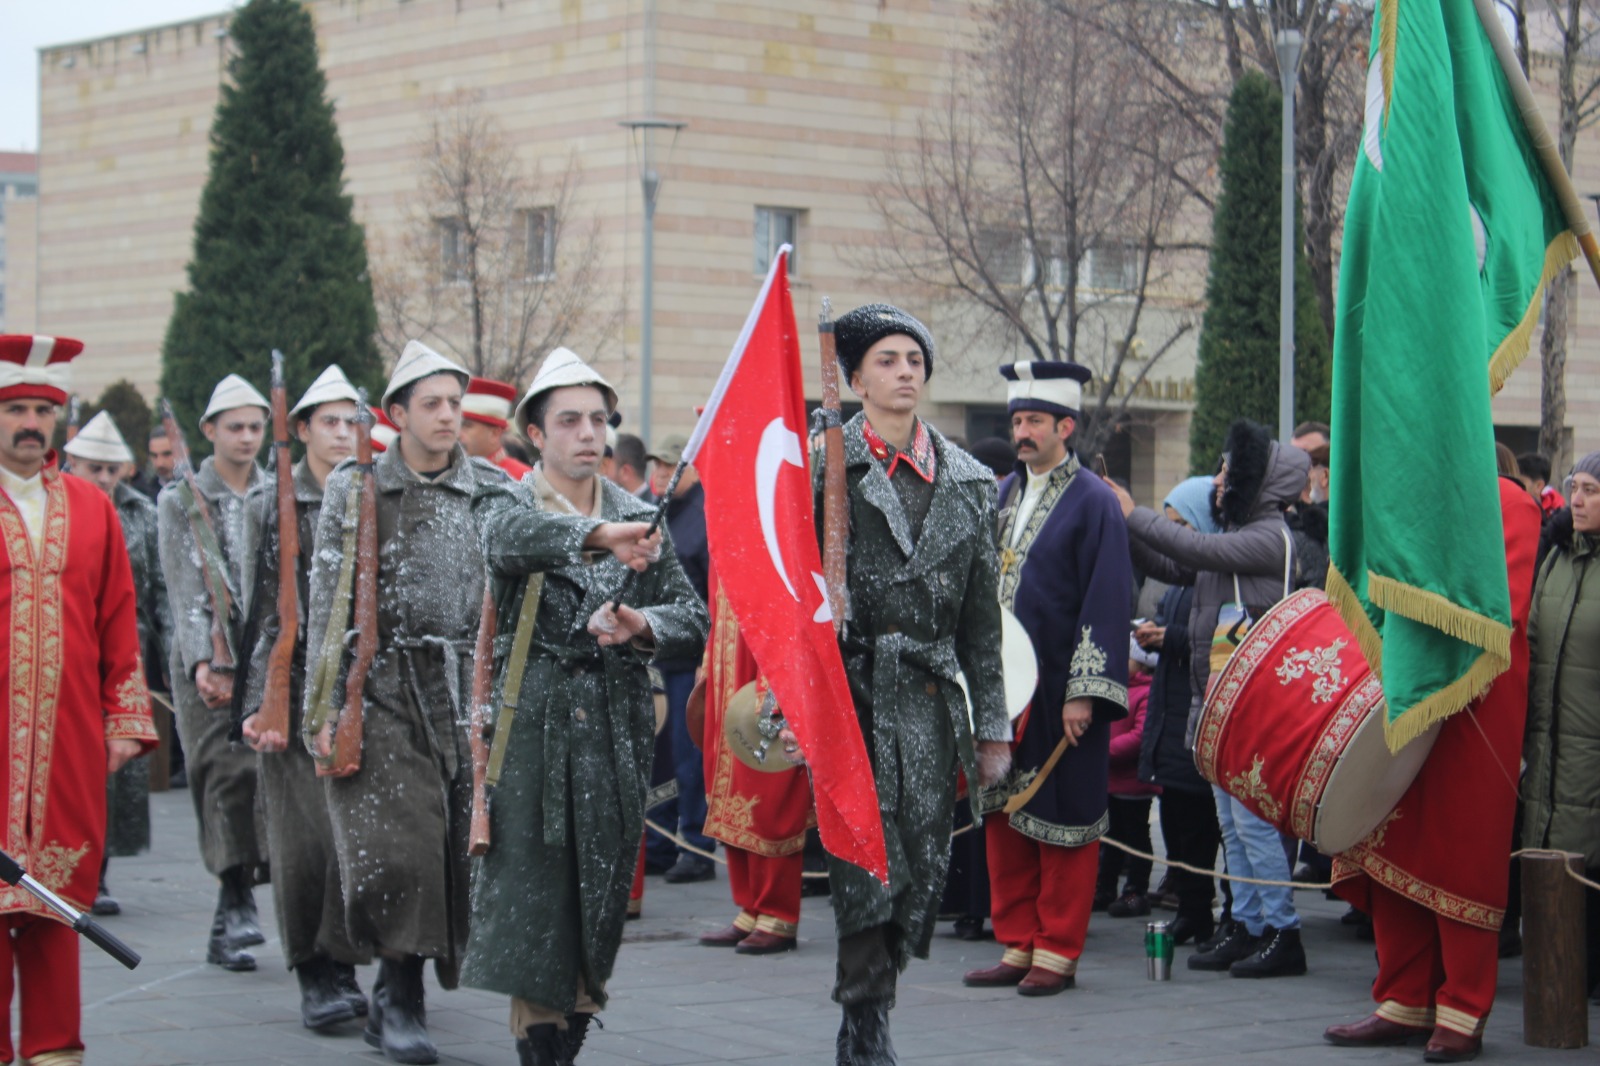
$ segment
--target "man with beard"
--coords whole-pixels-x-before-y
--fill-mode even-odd
[[[1097,869],[1098,841],[1108,827],[1107,782],[1111,722],[1128,714],[1127,667],[1130,594],[1133,586],[1126,530],[1115,495],[1069,448],[1089,370],[1074,363],[1028,362],[1002,367],[1018,458],[1017,470],[1000,486],[1001,603],[1013,610],[1032,640],[1039,667],[1039,684],[1018,735],[1011,778],[980,796],[980,810],[996,815],[985,827],[994,929],[1006,951],[998,965],[966,973],[964,984],[978,987],[1015,986],[1023,996],[1047,996],[1073,986],[1088,927]]]
[[[171,621],[157,547],[157,508],[147,497],[130,486],[124,478],[133,463],[133,455],[109,414],[103,411],[95,415],[63,449],[73,460],[73,474],[94,483],[113,502],[127,548],[134,585],[141,660],[147,666],[165,661],[171,644]],[[106,889],[106,869],[109,858],[138,855],[150,848],[149,762],[135,758],[108,780],[106,853],[93,910],[96,915],[119,915],[121,907]]]
[[[887,1017],[895,1002],[897,977],[912,957],[927,957],[948,864],[958,759],[970,779],[988,785],[1002,777],[1010,761],[999,652],[1000,633],[993,474],[916,416],[916,408],[932,369],[934,346],[926,326],[899,308],[873,303],[842,315],[833,325],[840,369],[864,407],[843,429],[850,530],[848,584],[852,614],[841,636],[841,649],[879,798],[889,870],[888,885],[858,867],[829,856],[830,885],[839,941],[834,999],[843,1006],[837,1061],[854,1066],[894,1064]],[[792,733],[785,731],[786,754],[799,759]],[[963,673],[972,701],[970,708],[956,677]],[[819,475],[817,509],[819,533],[823,510]]]
[[[324,781],[343,897],[345,928],[363,963],[378,955],[381,968],[371,996],[365,1039],[396,1063],[434,1063],[438,1055],[425,1026],[423,970],[430,958],[443,988],[456,987],[467,924],[467,839],[471,778],[464,725],[471,684],[471,656],[481,615],[484,574],[476,510],[510,499],[510,483],[498,468],[468,456],[458,441],[462,398],[469,376],[461,366],[413,340],[402,353],[381,401],[399,436],[366,473],[375,486],[377,535],[377,650],[362,691],[363,737],[359,769]],[[341,634],[352,626],[351,580],[355,559],[345,548],[345,528],[355,469],[346,461],[326,481],[308,593],[307,645],[313,673],[340,679],[326,689],[307,683],[301,729],[315,759],[329,764],[337,709],[343,707],[347,652]]]
[[[524,483],[534,491],[532,505],[498,509],[485,522],[484,539],[495,584],[502,645],[508,649],[496,705],[515,707],[515,719],[500,716],[493,741],[504,767],[491,810],[491,844],[474,881],[471,940],[464,977],[467,984],[512,996],[510,1024],[522,1066],[570,1065],[579,1051],[592,1018],[606,1003],[606,989],[620,944],[644,821],[643,809],[653,753],[654,715],[647,664],[652,659],[695,659],[704,648],[708,615],[670,548],[657,535],[645,540],[652,509],[599,474],[608,419],[617,397],[609,383],[564,347],[550,354],[515,413],[519,424],[542,457]],[[618,602],[629,566],[638,573]]]
[[[353,454],[359,395],[337,365],[327,367],[288,414],[306,456],[291,469],[300,546],[295,568],[299,617],[290,675],[288,733],[266,730],[259,716],[268,677],[270,657],[281,632],[278,597],[281,551],[278,541],[277,478],[264,479],[249,495],[245,563],[256,571],[241,583],[252,592],[248,631],[255,635],[239,709],[241,737],[259,754],[259,783],[266,814],[267,844],[274,884],[274,903],[285,960],[300,984],[302,1025],[315,1031],[366,1014],[367,1004],[356,983],[354,965],[362,959],[346,934],[343,901],[326,802],[310,753],[289,739],[298,736],[306,666],[305,614],[324,486],[336,465]],[[286,443],[277,460],[288,461]]]
[[[222,882],[207,946],[207,961],[234,972],[255,970],[255,958],[245,949],[263,942],[252,892],[267,861],[257,823],[255,755],[230,741],[232,689],[241,636],[239,571],[244,539],[246,495],[263,480],[255,461],[264,438],[269,404],[252,385],[232,373],[216,385],[200,425],[215,451],[188,480],[180,476],[163,490],[158,501],[159,553],[168,591],[174,629],[169,675],[179,730],[184,744],[189,788],[195,808],[202,860]],[[218,593],[234,607],[225,618],[214,618]],[[213,624],[233,662],[217,660]]]
[[[105,834],[104,779],[157,743],[139,658],[135,592],[116,511],[103,491],[83,479],[61,476],[49,444],[67,395],[70,362],[84,347],[76,340],[40,336],[0,335],[0,597],[9,647],[0,667],[0,683],[9,695],[0,711],[6,757],[0,764],[9,817],[0,832],[0,847],[43,885],[82,911],[94,900]],[[0,1063],[21,1059],[42,1066],[78,1066],[83,1062],[78,934],[21,886],[0,886]],[[20,989],[21,1039],[13,1044],[11,998]]]

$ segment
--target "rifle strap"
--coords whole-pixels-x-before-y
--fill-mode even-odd
[[[505,677],[500,708],[496,721],[485,778],[486,789],[492,789],[498,784],[503,768],[507,744],[519,698],[542,592],[544,573],[534,573],[527,578]]]
[[[343,663],[346,629],[351,619],[363,471],[358,468],[352,471],[343,524],[340,569],[321,652],[311,673],[308,703],[309,712],[303,723],[303,738],[311,749],[311,740],[344,705],[338,693],[338,679]]]
[[[232,595],[227,583],[227,570],[220,545],[208,513],[203,509],[191,475],[176,486],[198,548],[202,577],[207,589],[215,623],[220,627],[236,664],[238,660],[231,629]]]

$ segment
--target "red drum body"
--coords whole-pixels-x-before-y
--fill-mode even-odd
[[[1260,618],[1251,628],[1211,688],[1196,733],[1195,757],[1200,773],[1284,833],[1309,842],[1326,854],[1337,854],[1366,838],[1394,808],[1422,767],[1437,734],[1437,726],[1395,754],[1390,752],[1384,738],[1385,704],[1380,680],[1366,661],[1354,636],[1321,590],[1309,589],[1293,593]]]

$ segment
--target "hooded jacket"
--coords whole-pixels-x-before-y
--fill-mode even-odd
[[[1210,673],[1210,647],[1221,608],[1235,599],[1234,578],[1251,620],[1257,620],[1288,592],[1285,574],[1292,561],[1291,542],[1283,514],[1284,507],[1298,498],[1311,469],[1310,456],[1296,447],[1272,441],[1263,427],[1244,421],[1235,423],[1228,436],[1229,472],[1222,498],[1214,510],[1221,532],[1204,535],[1170,521],[1150,508],[1136,507],[1128,519],[1130,549],[1135,565],[1154,578],[1176,585],[1194,585],[1195,592],[1189,620],[1191,697],[1185,741],[1191,748]]]

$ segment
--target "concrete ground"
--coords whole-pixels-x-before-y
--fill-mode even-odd
[[[1328,1023],[1358,1019],[1370,1010],[1373,948],[1337,922],[1344,908],[1314,892],[1300,892],[1311,973],[1303,977],[1252,982],[1186,970],[1182,947],[1170,983],[1146,980],[1141,921],[1095,915],[1075,990],[1048,999],[1023,999],[1011,990],[964,989],[961,973],[999,959],[993,942],[960,942],[943,925],[928,962],[916,962],[903,977],[891,1025],[902,1064],[1031,1064],[1239,1066],[1288,1063],[1419,1063],[1421,1047],[1362,1051],[1325,1047],[1320,1034]],[[95,1066],[145,1066],[381,1063],[355,1023],[321,1036],[300,1027],[296,979],[283,967],[267,888],[257,890],[267,944],[256,949],[259,971],[235,975],[203,962],[216,885],[198,862],[190,797],[180,791],[153,796],[154,850],[142,857],[112,861],[109,880],[124,913],[104,923],[145,957],[130,973],[90,945],[83,945],[86,1060]],[[831,1063],[839,1013],[828,997],[833,973],[832,921],[827,898],[806,899],[798,951],[775,957],[745,957],[697,945],[698,935],[725,925],[734,915],[721,869],[714,882],[677,886],[650,879],[642,920],[629,925],[601,1031],[592,1030],[580,1062],[588,1066],[746,1062],[767,1066]],[[429,977],[428,1020],[445,1064],[515,1065],[504,998],[469,990],[440,992]],[[1501,969],[1499,1003],[1488,1027],[1486,1061],[1564,1064],[1583,1055],[1526,1048],[1521,1039],[1521,967],[1514,959]],[[363,988],[371,985],[372,968],[362,968]]]

